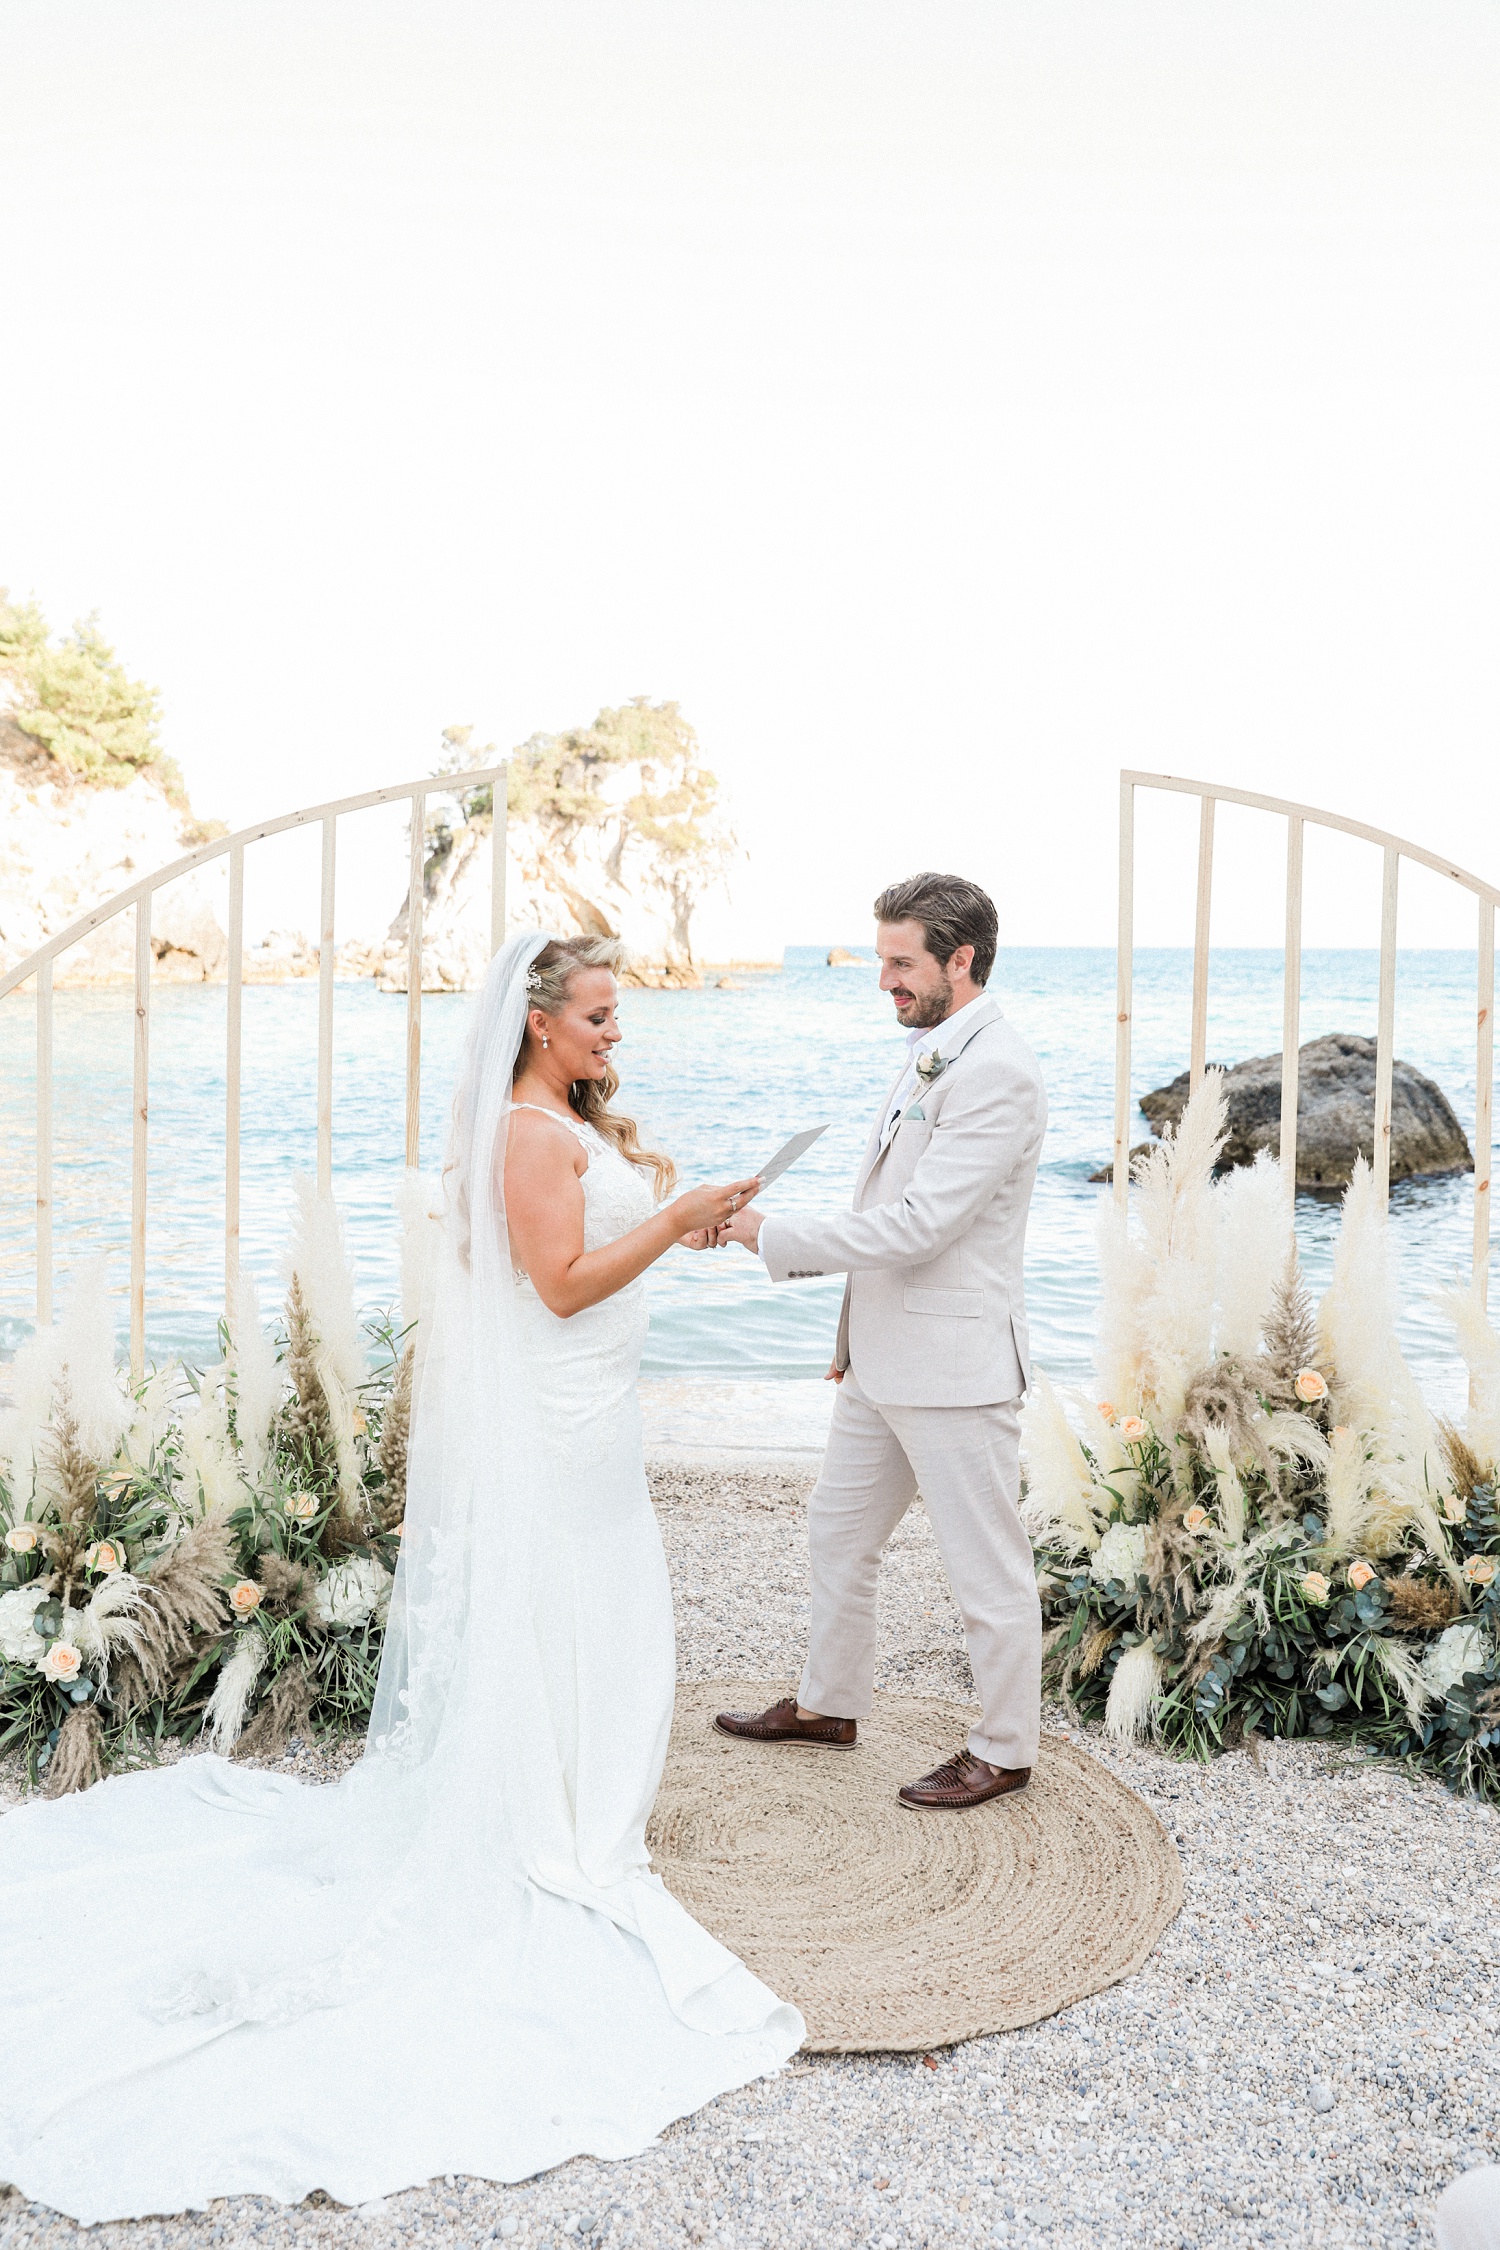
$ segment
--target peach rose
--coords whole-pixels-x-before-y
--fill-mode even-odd
[[[1341,1443],[1349,1442],[1354,1436],[1353,1428],[1347,1425],[1338,1425],[1333,1428],[1331,1435],[1333,1441]]]
[[[312,1521],[319,1512],[319,1502],[314,1494],[305,1491],[286,1497],[283,1502],[283,1511],[291,1518],[300,1522]]]
[[[1150,1436],[1150,1428],[1146,1421],[1138,1416],[1128,1416],[1119,1425],[1122,1439],[1128,1444],[1138,1443]]]
[[[39,1667],[48,1680],[63,1684],[68,1684],[78,1679],[82,1666],[81,1654],[76,1646],[59,1639],[51,1643]]]
[[[1183,1519],[1185,1528],[1194,1531],[1202,1530],[1210,1521],[1208,1510],[1201,1505],[1195,1505],[1186,1512]]]
[[[125,1567],[125,1552],[115,1541],[104,1540],[93,1543],[85,1552],[85,1565],[89,1570],[104,1574],[123,1571]]]
[[[1349,1584],[1357,1591],[1362,1590],[1376,1579],[1377,1573],[1372,1565],[1364,1559],[1354,1562],[1349,1568],[1348,1573]]]
[[[367,1415],[360,1409],[355,1409],[352,1418],[352,1428],[355,1435],[363,1435],[368,1427]]]
[[[1111,1423],[1115,1420],[1116,1410],[1112,1402],[1106,1401],[1099,1401],[1097,1407],[1097,1412],[1107,1423]]]
[[[13,1552],[20,1554],[32,1553],[37,1547],[39,1534],[36,1526],[28,1521],[14,1525],[6,1534],[5,1545]]]
[[[1498,1570],[1495,1557],[1477,1554],[1468,1558],[1463,1567],[1463,1576],[1470,1583],[1477,1586],[1488,1586],[1494,1582]]]
[[[1323,1574],[1313,1571],[1305,1574],[1301,1581],[1302,1591],[1309,1601],[1319,1604],[1327,1603],[1331,1592],[1330,1582]]]
[[[1467,1511],[1465,1498],[1459,1492],[1452,1492],[1445,1497],[1443,1504],[1443,1514],[1446,1521],[1452,1524],[1460,1524],[1465,1520]]]
[[[249,1616],[257,1610],[263,1598],[263,1590],[256,1582],[242,1579],[230,1589],[229,1598],[231,1608],[237,1616]]]
[[[1328,1391],[1327,1381],[1315,1368],[1304,1368],[1297,1373],[1294,1380],[1294,1388],[1297,1398],[1305,1403],[1316,1403],[1326,1398]]]

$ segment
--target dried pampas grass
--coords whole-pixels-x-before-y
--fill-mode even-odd
[[[277,1673],[259,1709],[241,1734],[232,1754],[237,1760],[280,1756],[293,1736],[305,1737],[312,1732],[312,1715],[317,1699],[316,1684],[303,1665],[295,1664]]]
[[[1449,1586],[1433,1585],[1408,1573],[1384,1581],[1389,1598],[1389,1622],[1395,1632],[1435,1632],[1451,1622],[1459,1613],[1462,1605],[1456,1592]]]
[[[1420,1726],[1423,1713],[1432,1696],[1422,1675],[1420,1663],[1408,1648],[1388,1636],[1373,1636],[1370,1645],[1383,1671],[1400,1698],[1412,1727]]]
[[[1101,1528],[1109,1513],[1109,1495],[1096,1490],[1094,1472],[1081,1443],[1070,1426],[1056,1390],[1044,1373],[1036,1370],[1021,1415],[1021,1452],[1026,1475],[1026,1496],[1022,1506],[1022,1521],[1039,1536],[1054,1538],[1071,1553],[1092,1552],[1098,1545]]]
[[[105,1770],[103,1721],[96,1705],[92,1702],[74,1706],[64,1721],[46,1771],[45,1795],[56,1798],[87,1789],[103,1777]]]
[[[271,1609],[283,1612],[299,1609],[310,1610],[316,1590],[317,1576],[312,1567],[269,1551],[260,1557],[256,1566],[257,1577],[265,1592],[266,1605]]]
[[[1218,1210],[1216,1349],[1247,1361],[1256,1355],[1291,1253],[1290,1207],[1279,1163],[1262,1149],[1251,1166],[1233,1169],[1213,1190]]]
[[[232,1748],[243,1731],[251,1697],[269,1654],[266,1636],[254,1626],[237,1633],[228,1655],[223,1660],[205,1712],[203,1740],[208,1749],[224,1752]]]
[[[138,1625],[141,1639],[135,1653],[146,1701],[152,1700],[171,1684],[181,1660],[191,1653],[195,1635],[218,1635],[228,1621],[223,1586],[236,1567],[235,1539],[226,1512],[218,1511],[195,1522],[174,1545],[157,1558],[139,1585]]]
[[[274,1421],[282,1397],[283,1373],[274,1343],[263,1328],[257,1289],[252,1276],[242,1273],[235,1289],[229,1359],[233,1377],[236,1439],[251,1481],[259,1479],[269,1459]]]
[[[403,1522],[405,1513],[412,1398],[416,1347],[414,1339],[406,1345],[399,1360],[395,1382],[382,1417],[379,1456],[383,1480],[380,1497],[380,1520],[382,1528],[392,1531]]]
[[[1155,1705],[1160,1693],[1162,1676],[1161,1661],[1153,1644],[1147,1639],[1124,1651],[1117,1664],[1108,1691],[1104,1722],[1106,1734],[1113,1740],[1127,1743],[1143,1739],[1150,1730]]]
[[[1437,1292],[1434,1300],[1446,1311],[1455,1328],[1458,1345],[1470,1373],[1470,1400],[1463,1433],[1473,1457],[1483,1467],[1480,1481],[1500,1463],[1500,1339],[1489,1320],[1477,1286],[1473,1284]]]
[[[1295,1246],[1288,1253],[1280,1276],[1273,1287],[1269,1311],[1264,1325],[1262,1355],[1267,1373],[1279,1394],[1291,1399],[1296,1373],[1317,1364],[1318,1336],[1316,1312],[1311,1295],[1303,1280]]]

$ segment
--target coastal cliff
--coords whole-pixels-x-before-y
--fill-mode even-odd
[[[195,820],[177,769],[160,749],[156,692],[129,677],[91,619],[55,640],[34,604],[15,605],[0,591],[0,972],[15,966],[72,922],[224,829]],[[704,767],[694,732],[674,703],[640,699],[601,711],[590,727],[533,736],[509,760],[507,839],[508,925],[620,938],[632,957],[625,981],[651,987],[701,983],[691,941],[694,906],[725,877],[737,851],[713,774]],[[493,745],[472,745],[469,728],[449,728],[429,803],[423,874],[422,988],[460,991],[481,983],[490,956],[493,811],[490,789],[464,777],[499,758]],[[152,898],[154,974],[177,980],[217,980],[227,967],[227,863],[219,859]],[[119,983],[134,975],[134,916],[123,913],[59,957],[58,984]],[[319,949],[305,926],[248,932],[243,975],[252,984],[316,976]],[[339,948],[340,976],[374,976],[383,990],[405,991],[408,965],[406,898],[402,898],[384,936],[351,939]]]
[[[0,590],[0,973],[12,967],[65,927],[133,882],[220,831],[195,820],[176,768],[158,747],[156,693],[128,676],[91,619],[54,641],[34,604],[13,605]],[[152,938],[156,975],[195,982],[224,973],[224,869],[196,870],[153,901]],[[121,915],[65,954],[56,967],[59,984],[115,982],[133,974],[134,921]]]
[[[590,728],[533,737],[511,756],[508,778],[507,927],[619,938],[632,958],[622,982],[651,987],[697,986],[703,981],[692,947],[692,912],[705,893],[725,880],[737,850],[714,775],[704,767],[694,732],[674,704],[638,700],[601,712]],[[459,990],[480,984],[489,960],[492,808],[490,788],[464,789],[462,768],[494,762],[494,747],[471,748],[466,730],[450,730],[451,792],[429,829],[422,916],[422,981],[425,990]],[[382,990],[407,989],[407,908],[404,899],[379,948],[345,948],[340,963],[376,976]]]

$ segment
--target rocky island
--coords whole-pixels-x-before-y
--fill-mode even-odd
[[[1357,1035],[1335,1032],[1303,1045],[1299,1051],[1297,1158],[1297,1187],[1313,1192],[1347,1186],[1357,1155],[1372,1156],[1375,1100],[1376,1042]],[[1435,1082],[1399,1058],[1392,1070],[1392,1133],[1390,1181],[1473,1170],[1473,1155],[1453,1107]],[[1220,1170],[1252,1163],[1261,1149],[1280,1155],[1281,1058],[1280,1053],[1247,1059],[1224,1071],[1229,1130],[1220,1159]],[[1141,1097],[1140,1106],[1156,1136],[1179,1121],[1187,1102],[1190,1074],[1184,1071],[1169,1084]]]

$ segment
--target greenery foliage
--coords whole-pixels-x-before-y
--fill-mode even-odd
[[[1175,1752],[1206,1758],[1255,1734],[1337,1736],[1432,1769],[1450,1784],[1500,1799],[1500,1341],[1467,1291],[1450,1303],[1474,1377],[1475,1401],[1464,1434],[1431,1418],[1398,1351],[1385,1260],[1385,1219],[1362,1169],[1349,1189],[1331,1286],[1315,1316],[1297,1273],[1285,1200],[1275,1165],[1215,1183],[1223,1105],[1212,1073],[1177,1133],[1137,1166],[1139,1218],[1134,1232],[1112,1212],[1105,1217],[1105,1328],[1101,1356],[1124,1403],[1036,1384],[1025,1411],[1026,1513],[1036,1549],[1050,1675],[1065,1697],[1120,1738],[1149,1734]]]
[[[36,602],[15,603],[0,589],[0,676],[10,689],[12,724],[73,777],[107,786],[121,786],[148,769],[173,798],[181,795],[180,774],[159,743],[160,700],[156,691],[131,678],[92,616],[77,622],[69,635],[54,639]]]

